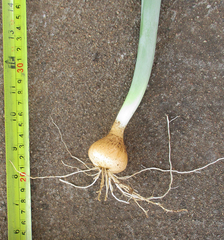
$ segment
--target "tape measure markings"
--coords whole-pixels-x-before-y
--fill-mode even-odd
[[[27,59],[26,20],[26,0],[3,0],[2,3],[3,25],[3,38],[4,80],[5,114],[5,130],[6,152],[7,193],[8,228],[8,239],[13,240],[23,240],[32,239],[31,222],[31,209],[30,186],[30,179],[23,174],[30,174],[29,149],[29,126],[28,103],[28,82]],[[12,161],[15,166],[21,173],[17,173],[9,161]]]

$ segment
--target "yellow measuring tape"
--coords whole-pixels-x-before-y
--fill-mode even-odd
[[[26,7],[26,0],[2,0],[3,30],[3,50],[4,72],[4,90],[5,112],[5,134],[7,187],[7,205],[8,227],[8,240],[32,240],[31,219],[31,207],[30,184],[30,179],[23,174],[30,175],[29,142],[29,126],[28,103],[28,79],[27,62]],[[10,162],[11,161],[21,173],[17,173]]]

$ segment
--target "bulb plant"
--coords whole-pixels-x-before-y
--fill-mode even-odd
[[[135,173],[129,176],[120,177],[116,174],[120,173],[126,169],[128,162],[128,156],[124,142],[124,130],[138,107],[142,99],[148,84],[153,64],[155,52],[161,0],[142,0],[141,5],[141,18],[139,42],[136,64],[131,86],[127,96],[117,116],[108,135],[97,141],[90,146],[88,153],[89,158],[94,166],[91,168],[82,160],[72,155],[62,137],[62,134],[59,128],[53,120],[52,121],[58,130],[62,141],[67,151],[71,157],[82,163],[85,169],[79,169],[76,167],[69,166],[62,161],[63,164],[68,167],[77,169],[77,171],[61,176],[53,176],[35,177],[27,176],[32,179],[57,178],[62,182],[77,188],[88,188],[95,184],[101,176],[100,188],[98,192],[98,199],[100,200],[102,190],[104,186],[106,187],[105,200],[107,200],[109,192],[117,201],[129,204],[132,199],[144,212],[147,217],[147,211],[138,203],[142,201],[156,205],[160,207],[167,212],[175,212],[186,211],[186,209],[174,210],[170,210],[162,206],[157,200],[164,198],[170,192],[173,181],[173,173],[184,174],[193,173],[203,169],[224,159],[224,158],[220,158],[200,168],[189,171],[180,172],[172,169],[171,156],[170,132],[169,123],[171,122],[166,115],[167,122],[169,149],[169,162],[170,168],[166,170],[154,167],[146,168]],[[170,180],[168,189],[163,195],[159,196],[144,197],[139,194],[131,187],[123,182],[123,181],[143,172],[153,170],[164,172],[169,172],[170,176]],[[62,179],[81,173],[94,177],[93,178],[93,182],[86,186],[79,186]],[[113,186],[120,192],[123,197],[117,197]],[[16,171],[23,175],[24,173],[19,172],[11,162]]]

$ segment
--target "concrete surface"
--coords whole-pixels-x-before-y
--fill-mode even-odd
[[[62,131],[64,139],[72,153],[88,162],[87,150],[90,145],[108,132],[119,110],[128,91],[133,73],[137,49],[140,18],[140,1],[126,0],[106,1],[94,0],[74,0],[35,1],[27,0],[29,71],[30,144],[31,148],[31,175],[36,176],[66,174],[69,170],[60,163],[62,159],[68,164],[79,166],[67,153],[50,118],[51,114]],[[170,118],[181,116],[171,123],[173,168],[179,170],[190,170],[204,165],[216,159],[224,156],[223,140],[224,120],[224,78],[224,47],[224,1],[220,0],[163,0],[162,5],[155,62],[147,91],[141,104],[124,133],[129,157],[129,166],[123,174],[130,174],[143,168],[152,166],[168,168],[168,144],[165,114],[169,114]],[[126,205],[118,202],[110,195],[107,202],[96,200],[99,183],[86,190],[75,189],[56,180],[32,180],[32,210],[33,240],[90,239],[213,239],[224,239],[224,218],[223,206],[224,202],[223,161],[199,173],[187,175],[174,175],[174,189],[160,202],[167,208],[175,209],[188,208],[188,213],[167,213],[155,206],[143,204],[148,210],[149,218],[133,203]],[[6,193],[4,147],[3,89],[2,57],[1,59],[0,100],[1,117],[0,134],[1,173],[0,190],[0,239],[7,239]],[[163,194],[169,185],[168,175],[149,171],[128,182],[146,196]],[[91,179],[81,176],[72,181],[78,184],[88,184]]]

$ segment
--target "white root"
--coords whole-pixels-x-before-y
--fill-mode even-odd
[[[52,117],[50,115],[53,124],[54,124],[58,131],[62,142],[64,145],[67,151],[70,155],[70,156],[78,161],[83,164],[86,168],[90,169],[82,160],[72,155],[63,139],[62,134],[59,128],[55,122],[54,121]]]
[[[76,188],[78,188],[85,189],[90,187],[94,185],[99,178],[101,173],[101,169],[95,178],[94,176],[94,181],[90,184],[86,186],[82,186],[76,185],[67,181],[60,179],[58,180],[60,181],[67,184],[72,186]]]
[[[78,171],[70,173],[65,175],[53,176],[45,176],[33,177],[17,170],[14,164],[9,160],[16,172],[18,172],[21,176],[25,176],[31,179],[41,179],[58,178],[65,178],[81,173],[85,173],[85,174],[90,171],[98,171],[97,175],[98,175],[100,171],[101,173],[101,171],[98,167],[94,167],[90,169],[82,170],[77,168]],[[97,174],[93,174],[94,177]]]
[[[181,171],[175,170],[171,170],[172,173],[183,174],[187,174],[194,173],[198,172],[198,173],[202,170],[207,168],[208,167],[217,163],[220,161],[224,160],[224,158],[221,158],[217,159],[208,164],[205,165],[199,168],[187,171]],[[167,169],[163,169],[154,167],[149,167],[151,168],[145,168],[139,171],[134,173],[134,174],[126,176],[120,176],[122,177],[116,176],[118,179],[125,180],[129,179],[143,172],[154,170],[162,172],[169,172],[171,171]]]
[[[130,202],[122,200],[118,198],[114,195],[113,188],[113,186],[111,182],[111,178],[109,176],[109,185],[112,196],[118,201],[126,204],[130,204],[128,203]]]

